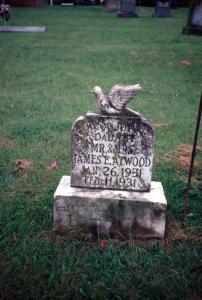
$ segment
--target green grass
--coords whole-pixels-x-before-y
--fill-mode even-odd
[[[181,34],[187,18],[187,9],[172,10],[173,18],[163,19],[151,18],[153,8],[138,8],[139,19],[127,19],[117,18],[115,13],[106,13],[102,7],[76,7],[72,8],[50,7],[33,9],[13,8],[10,25],[46,26],[46,33],[0,33],[0,89],[1,155],[0,249],[0,299],[185,299],[200,300],[201,251],[199,235],[201,228],[201,188],[193,183],[191,187],[190,206],[185,228],[180,228],[187,171],[178,167],[175,161],[165,161],[164,155],[184,143],[189,144],[193,142],[195,123],[202,84],[202,39],[198,36],[185,36]],[[79,116],[90,110],[97,110],[95,98],[88,92],[95,85],[101,85],[106,92],[116,83],[130,84],[140,83],[143,89],[140,94],[130,106],[155,123],[169,123],[170,127],[156,129],[155,153],[160,162],[154,166],[153,180],[162,181],[168,202],[167,237],[165,243],[154,241],[142,245],[136,241],[121,241],[111,240],[108,249],[101,249],[100,240],[96,241],[82,233],[72,233],[63,237],[56,236],[52,231],[53,194],[62,175],[69,174],[70,152],[70,132],[73,121]],[[15,170],[15,159],[27,159],[33,161],[33,169],[24,172]],[[59,163],[59,170],[51,171],[46,168],[54,159]],[[190,65],[180,64],[184,60],[189,61]],[[201,171],[198,167],[197,172],[201,178]]]

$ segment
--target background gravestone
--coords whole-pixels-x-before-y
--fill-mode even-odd
[[[120,8],[120,0],[106,0],[105,3],[105,10],[111,12],[117,12]]]
[[[136,0],[121,0],[120,5],[120,9],[118,13],[118,16],[121,17],[137,17],[136,8]]]
[[[154,11],[153,17],[168,17],[172,16],[170,14],[170,1],[166,0],[156,0],[155,9],[155,13]]]
[[[191,3],[189,13],[187,24],[187,26],[183,28],[183,33],[186,34],[190,34],[188,33],[194,34],[198,34],[202,35],[202,0],[193,0]]]

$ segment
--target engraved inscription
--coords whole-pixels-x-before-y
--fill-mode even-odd
[[[80,118],[75,124],[72,131],[72,160],[71,185],[85,187],[127,190],[146,191],[150,190],[151,176],[151,171],[153,159],[153,130],[149,122],[143,119],[139,116],[105,116],[97,114],[89,114],[84,118]]]

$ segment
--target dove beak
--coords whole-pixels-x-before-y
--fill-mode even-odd
[[[137,84],[135,88],[137,89],[135,90],[139,90],[138,91],[142,89],[140,85],[141,84]]]

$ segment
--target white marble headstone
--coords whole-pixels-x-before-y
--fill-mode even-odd
[[[71,177],[71,187],[81,187],[138,191],[149,191],[151,186],[151,181],[153,158],[154,131],[150,123],[146,120],[136,113],[130,110],[128,114],[116,115],[111,116],[102,114],[89,113],[84,116],[77,119],[74,124],[72,130]]]
[[[96,97],[100,113],[88,113],[75,121],[72,128],[71,145],[71,167],[70,176],[63,176],[54,195],[54,231],[64,233],[78,228],[97,236],[107,236],[116,237],[121,235],[127,238],[163,238],[165,233],[166,209],[167,202],[160,182],[151,182],[153,158],[154,132],[151,123],[136,112],[126,108],[127,104],[136,96],[141,89],[140,85],[115,85],[106,96],[100,87],[96,86],[92,90]]]

